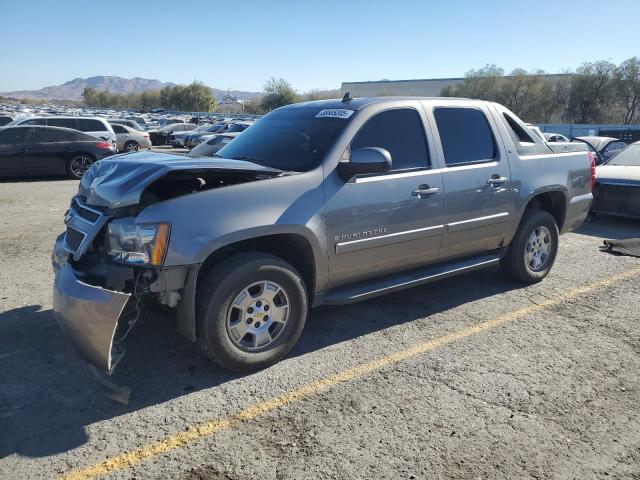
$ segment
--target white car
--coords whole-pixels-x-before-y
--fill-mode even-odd
[[[543,134],[546,142],[555,143],[565,142],[569,142],[570,140],[565,136],[561,134],[544,132]]]
[[[9,125],[42,125],[71,128],[102,139],[113,144],[114,148],[117,148],[117,139],[114,130],[105,118],[95,117],[53,116],[42,117],[32,117],[17,119]]]

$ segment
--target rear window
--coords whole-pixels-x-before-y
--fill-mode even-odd
[[[85,132],[90,131],[98,131],[102,132],[107,131],[107,129],[102,122],[94,119],[80,118],[77,119],[78,123],[78,129]]]
[[[495,141],[485,114],[480,110],[475,108],[441,107],[435,109],[434,114],[443,149],[446,166],[492,161],[496,156],[496,150]]]

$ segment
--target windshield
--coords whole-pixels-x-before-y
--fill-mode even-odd
[[[232,142],[219,151],[217,155],[228,158],[247,160],[285,171],[308,171],[318,166],[337,137],[349,122],[348,118],[330,114],[346,110],[324,110],[330,113],[316,117],[323,110],[316,107],[290,107],[273,111],[262,118],[245,131]]]
[[[640,144],[632,144],[626,148],[610,159],[607,165],[630,166],[640,166]]]

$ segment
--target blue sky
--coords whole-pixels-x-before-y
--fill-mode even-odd
[[[259,91],[270,76],[284,77],[299,91],[315,88],[339,88],[341,81],[451,77],[462,76],[467,70],[493,63],[508,71],[516,67],[543,69],[553,74],[588,61],[607,59],[616,63],[640,53],[639,28],[640,4],[639,0],[491,1],[396,1],[356,0],[241,1],[111,0],[107,2],[71,0],[0,0],[0,91],[41,88],[79,77],[98,75],[137,76],[185,84],[197,79],[217,88]]]

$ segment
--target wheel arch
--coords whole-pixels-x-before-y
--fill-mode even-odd
[[[556,221],[559,231],[562,231],[566,219],[567,207],[567,192],[564,190],[559,188],[557,189],[549,189],[542,191],[538,191],[533,193],[528,200],[522,213],[523,215],[529,209],[538,209],[546,211],[552,215]]]
[[[198,333],[196,317],[198,313],[196,309],[198,292],[198,286],[208,273],[223,260],[233,255],[244,252],[259,252],[273,255],[287,261],[300,273],[307,291],[309,305],[312,305],[316,287],[317,268],[315,258],[314,249],[311,243],[304,235],[297,233],[277,233],[249,238],[224,245],[211,252],[201,264],[190,270],[183,293],[183,298],[178,307],[177,323],[179,332],[192,341],[196,341]]]

